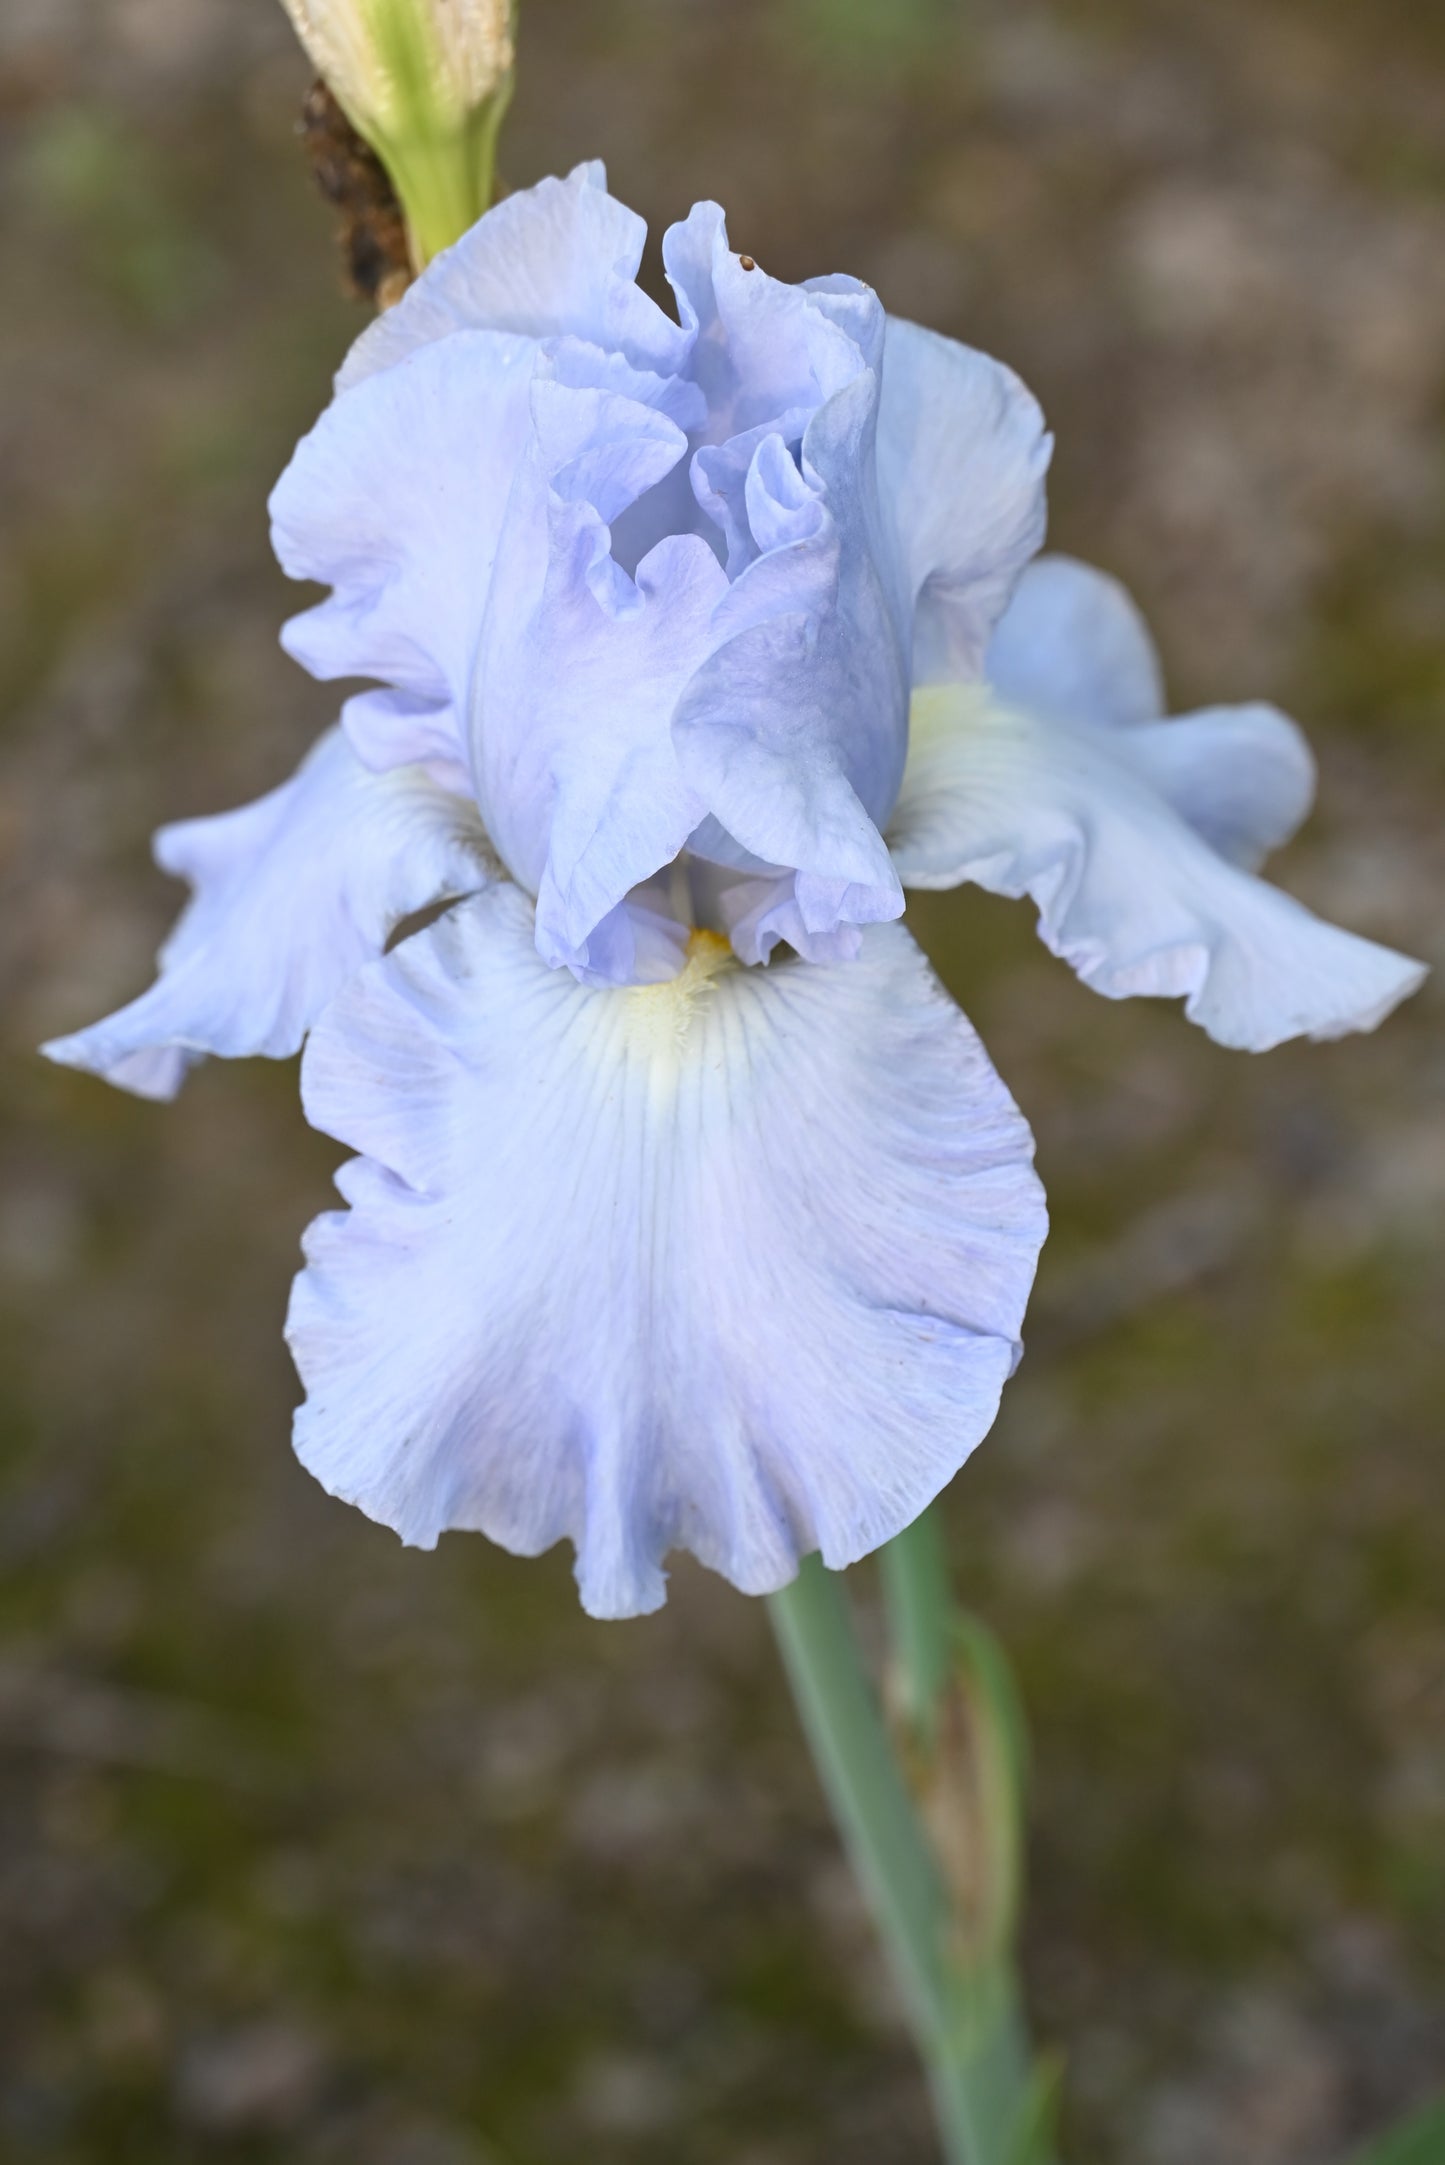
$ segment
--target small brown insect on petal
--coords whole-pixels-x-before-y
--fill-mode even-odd
[[[744,254],[739,257],[740,268],[748,273],[757,268],[755,260],[750,255]]]

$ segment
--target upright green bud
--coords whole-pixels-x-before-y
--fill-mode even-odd
[[[461,235],[491,203],[496,133],[510,95],[514,54],[512,0],[282,0],[313,63],[357,129],[386,166],[406,218],[413,258],[418,268]]]

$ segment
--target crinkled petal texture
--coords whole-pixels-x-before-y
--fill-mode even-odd
[[[703,203],[664,240],[664,257],[684,322],[694,335],[693,375],[705,399],[702,440],[690,464],[693,493],[723,538],[731,586],[715,611],[713,650],[694,672],[672,716],[672,737],[684,772],[706,805],[710,819],[693,846],[744,869],[771,864],[792,874],[805,953],[838,930],[899,915],[903,900],[879,828],[898,792],[906,745],[911,603],[891,554],[878,493],[877,432],[885,318],[876,296],[855,280],[835,279],[798,287],[783,284],[730,251],[721,210]]]
[[[43,1047],[50,1057],[152,1098],[173,1098],[191,1064],[207,1053],[228,1057],[293,1054],[328,999],[355,969],[381,952],[392,930],[409,914],[482,887],[498,871],[473,806],[414,767],[376,776],[360,765],[340,729],[324,734],[294,777],[261,799],[225,814],[171,825],[156,835],[155,856],[163,869],[190,882],[195,892],[160,955],[160,974],[150,990],[102,1022]]]
[[[425,757],[416,734],[437,710],[453,716],[464,709],[475,650],[516,467],[528,441],[534,342],[509,334],[470,329],[411,353],[390,369],[367,376],[335,400],[300,444],[270,499],[273,546],[286,573],[332,587],[331,596],[289,622],[282,637],[288,652],[318,678],[370,677],[401,693],[390,738],[377,731],[363,754],[370,763],[409,764]],[[458,757],[465,742],[451,721]]]
[[[1138,614],[1116,583],[1065,559],[1043,559],[1026,574],[989,655],[992,686],[931,686],[914,695],[909,768],[889,834],[903,884],[936,889],[968,881],[1037,903],[1044,942],[1103,994],[1183,997],[1187,1015],[1225,1045],[1259,1051],[1299,1035],[1326,1038],[1373,1027],[1423,979],[1423,965],[1322,922],[1284,893],[1251,876],[1251,868],[1293,833],[1312,800],[1313,766],[1296,726],[1267,705],[1217,709],[1161,722],[1158,665]]]
[[[872,927],[849,968],[784,963],[765,976],[739,967],[718,938],[697,935],[682,974],[666,986],[593,992],[540,962],[525,897],[505,885],[482,892],[351,980],[311,1034],[302,1077],[311,1122],[363,1152],[338,1177],[351,1208],[315,1221],[287,1329],[308,1396],[297,1417],[297,1451],[325,1486],[422,1546],[448,1528],[474,1528],[527,1555],[570,1536],[584,1605],[605,1617],[648,1611],[664,1599],[664,1554],[684,1546],[747,1592],[780,1587],[810,1549],[842,1567],[900,1530],[946,1482],[991,1424],[1009,1373],[1045,1222],[1028,1131],[969,1028],[901,927]]]
[[[318,677],[372,676],[408,696],[393,713],[390,737],[374,725],[359,749],[370,764],[405,764],[432,756],[428,711],[465,714],[479,636],[514,480],[533,439],[532,379],[545,343],[561,340],[613,359],[644,393],[663,391],[687,356],[686,335],[634,284],[646,231],[641,220],[607,194],[601,166],[593,163],[505,199],[447,252],[357,341],[337,379],[338,397],[301,444],[272,496],[273,540],[285,571],[333,587],[332,596],[287,626],[287,649]],[[599,421],[599,439],[616,432],[614,410]],[[615,446],[603,439],[596,447],[604,464]]]
[[[301,446],[272,498],[276,548],[287,571],[331,586],[331,595],[287,627],[288,648],[319,676],[369,675],[387,689],[349,708],[346,726],[368,766],[423,763],[443,781],[468,771],[486,826],[512,876],[536,899],[539,951],[589,983],[630,983],[648,968],[627,898],[685,848],[756,883],[738,920],[739,953],[760,961],[781,938],[820,961],[857,951],[860,926],[899,914],[903,897],[880,832],[902,780],[916,617],[945,622],[952,669],[977,660],[1016,575],[1041,533],[1047,444],[1037,407],[1005,369],[909,325],[889,324],[872,291],[845,277],[784,285],[731,251],[718,206],[701,203],[663,244],[681,320],[669,318],[635,286],[645,232],[589,165],[506,200],[440,258],[352,351],[332,406]]]

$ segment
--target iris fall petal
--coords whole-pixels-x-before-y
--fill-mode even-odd
[[[968,1026],[901,927],[865,931],[860,961],[834,970],[796,962],[751,973],[705,935],[670,985],[592,992],[540,963],[524,897],[502,886],[479,895],[349,982],[312,1035],[302,1076],[311,1121],[364,1153],[339,1176],[351,1208],[316,1221],[293,1298],[288,1334],[309,1395],[296,1423],[299,1455],[325,1485],[422,1546],[450,1527],[471,1527],[524,1554],[572,1539],[584,1605],[599,1615],[634,1614],[662,1601],[666,1552],[684,1546],[749,1592],[778,1587],[812,1548],[837,1567],[859,1557],[913,1519],[988,1429],[1010,1370],[1045,1219],[1027,1130]]]
[[[48,1056],[150,1097],[174,1097],[189,1065],[203,1055],[281,1057],[295,1052],[317,1015],[347,975],[380,951],[399,921],[440,900],[476,890],[496,869],[473,807],[414,768],[375,776],[360,765],[339,728],[325,733],[293,778],[259,800],[222,815],[177,823],[158,832],[154,854],[163,869],[190,882],[195,892],[160,955],[159,975],[149,990],[104,1021],[43,1047]]]
[[[1044,942],[1094,988],[1115,999],[1139,994],[1184,998],[1186,1014],[1222,1044],[1258,1052],[1300,1034],[1323,1039],[1374,1026],[1424,977],[1423,965],[1320,921],[1293,899],[1222,857],[1206,838],[1229,786],[1211,792],[1196,770],[1189,788],[1148,746],[1182,724],[1158,723],[1137,730],[1071,726],[1003,706],[983,686],[930,687],[915,695],[909,769],[889,834],[899,875],[907,886],[943,889],[969,880],[1000,894],[1033,897]],[[1194,752],[1216,750],[1227,758],[1235,748],[1231,732],[1201,726]],[[1198,826],[1187,815],[1194,796],[1204,809]],[[1173,784],[1177,807],[1160,783]]]

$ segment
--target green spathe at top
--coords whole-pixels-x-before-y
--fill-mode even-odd
[[[406,217],[413,258],[418,269],[471,226],[491,202],[496,134],[510,96],[514,50],[511,0],[326,0],[282,0],[311,59],[356,127],[385,164]]]

